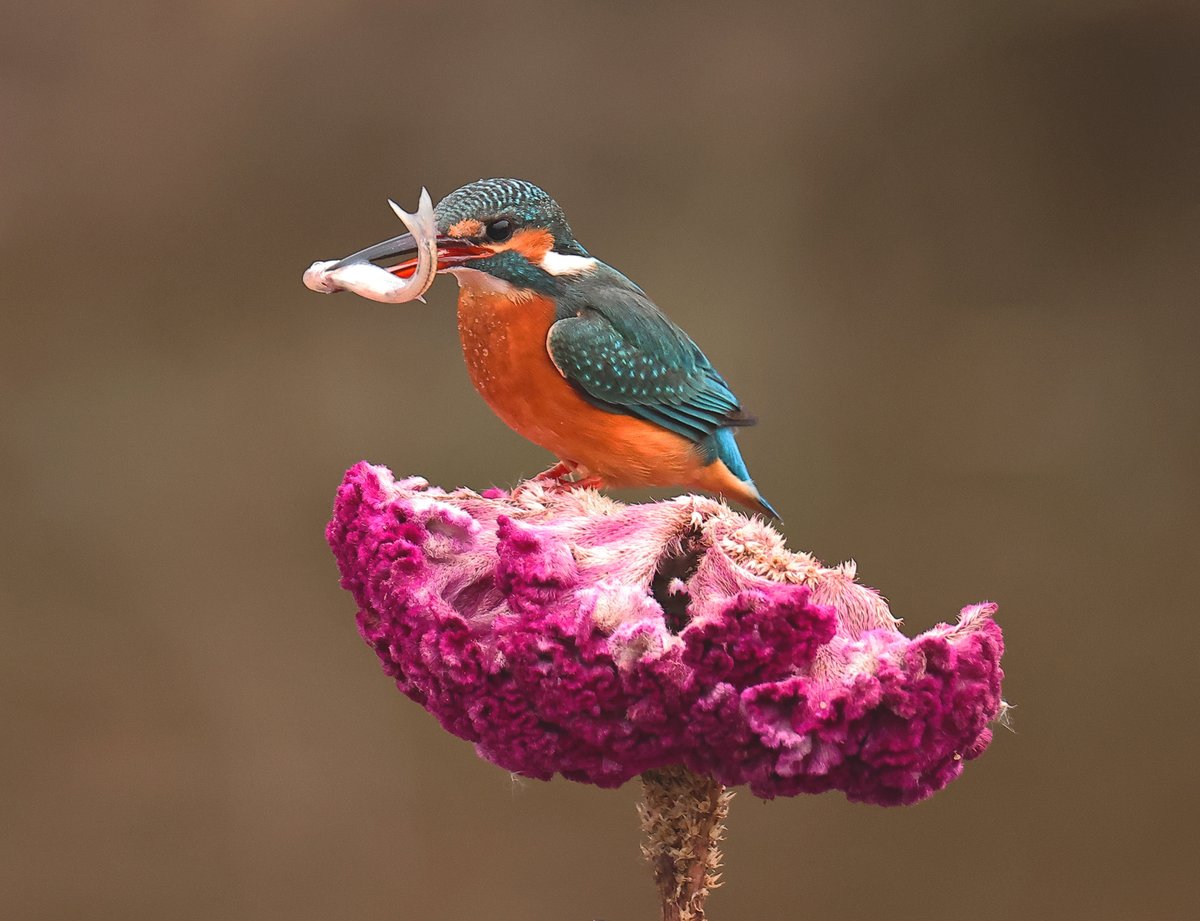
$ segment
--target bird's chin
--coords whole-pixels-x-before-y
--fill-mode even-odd
[[[463,293],[500,295],[513,300],[523,300],[532,296],[532,292],[518,287],[485,271],[464,266],[455,266],[439,270],[439,274],[450,274],[455,277]]]

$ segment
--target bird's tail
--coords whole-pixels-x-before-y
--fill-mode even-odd
[[[701,484],[706,488],[731,498],[746,506],[760,511],[772,519],[781,520],[781,516],[759,492],[750,475],[738,448],[731,428],[720,428],[710,436],[708,446],[715,460],[705,468],[707,482]]]

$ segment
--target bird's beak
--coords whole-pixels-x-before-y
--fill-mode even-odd
[[[369,262],[377,264],[391,261],[389,265],[382,266],[395,275],[406,278],[413,274],[417,265],[417,246],[412,233],[407,233],[375,244],[342,259],[327,269],[332,271],[353,263]],[[443,271],[473,259],[494,254],[492,250],[474,244],[462,239],[439,234],[436,239],[438,256],[437,271]]]

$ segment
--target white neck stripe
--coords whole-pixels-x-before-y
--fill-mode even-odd
[[[542,257],[540,267],[549,274],[557,276],[566,275],[585,274],[595,270],[597,263],[596,258],[559,253],[549,249]]]

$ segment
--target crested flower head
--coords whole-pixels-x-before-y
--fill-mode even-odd
[[[682,764],[725,785],[746,785],[760,798],[839,790],[851,799],[887,805],[915,802],[942,788],[991,742],[989,723],[999,716],[1002,640],[990,603],[965,607],[954,625],[942,624],[911,640],[902,634],[880,595],[856,582],[852,564],[828,569],[809,555],[788,551],[774,529],[700,496],[628,507],[587,490],[550,490],[531,482],[513,493],[444,492],[415,477],[396,481],[386,468],[360,463],[347,472],[327,533],[347,588],[357,600],[359,630],[403,692],[430,711],[451,732],[474,743],[480,756],[514,773],[546,780],[555,774],[611,788],[651,769]]]

